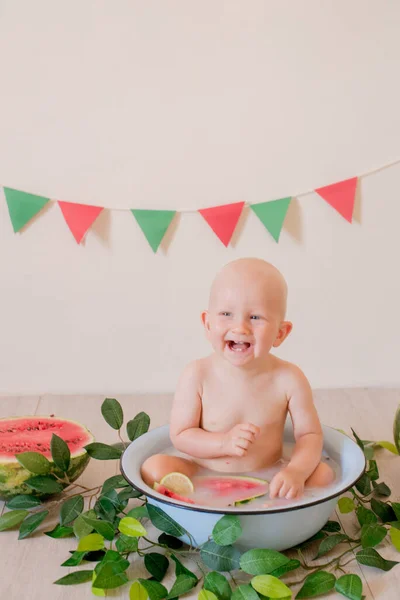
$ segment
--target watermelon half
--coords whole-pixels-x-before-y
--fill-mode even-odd
[[[25,416],[21,417],[5,418],[0,419],[0,499],[8,499],[19,494],[33,494],[39,497],[45,497],[46,495],[33,490],[25,484],[26,480],[34,475],[24,468],[17,460],[15,455],[24,452],[38,452],[44,455],[53,465],[50,448],[50,444],[53,433],[63,439],[68,445],[71,455],[70,465],[67,473],[70,483],[74,481],[82,474],[90,459],[84,446],[94,441],[92,434],[82,425],[74,421],[52,417],[38,417]],[[62,476],[61,472],[55,468],[51,470],[58,476]]]

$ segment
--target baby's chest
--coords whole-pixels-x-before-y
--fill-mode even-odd
[[[250,422],[260,427],[278,425],[284,420],[287,412],[287,401],[285,395],[273,386],[262,389],[241,388],[239,385],[230,387],[217,385],[208,385],[203,389],[202,404],[202,426],[209,431],[215,431],[226,430],[239,423]]]

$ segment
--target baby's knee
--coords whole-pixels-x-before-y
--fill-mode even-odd
[[[326,463],[320,462],[317,467],[308,479],[306,483],[307,487],[323,487],[328,485],[332,483],[335,478],[335,474],[332,468]]]
[[[166,474],[173,472],[179,472],[191,477],[196,473],[198,468],[195,463],[184,458],[163,454],[155,454],[144,461],[141,468],[141,475],[143,480],[148,486],[153,487],[154,483],[160,481]]]

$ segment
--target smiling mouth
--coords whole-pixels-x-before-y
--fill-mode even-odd
[[[230,350],[236,352],[244,352],[250,348],[251,344],[247,342],[239,342],[232,340],[227,341],[227,343]]]

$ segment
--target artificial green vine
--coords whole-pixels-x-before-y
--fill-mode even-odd
[[[129,600],[172,600],[184,595],[200,584],[199,600],[259,600],[264,597],[286,599],[293,598],[293,586],[301,586],[295,598],[302,599],[324,595],[334,589],[349,600],[362,600],[362,582],[359,576],[345,571],[345,567],[353,561],[388,571],[399,562],[386,560],[374,549],[389,535],[393,546],[400,552],[400,503],[385,501],[392,492],[384,482],[380,482],[375,450],[380,446],[398,455],[397,447],[390,442],[376,442],[360,439],[353,430],[354,438],[365,454],[368,464],[366,472],[352,489],[337,502],[341,513],[353,512],[360,528],[354,539],[346,535],[337,521],[328,521],[318,533],[298,546],[282,553],[267,549],[254,549],[241,553],[234,545],[240,538],[242,531],[239,518],[232,514],[223,516],[216,524],[209,540],[197,548],[191,534],[159,508],[151,505],[119,475],[108,478],[103,484],[92,488],[68,481],[67,473],[70,462],[70,450],[62,439],[53,434],[51,450],[56,472],[51,467],[51,463],[41,454],[30,452],[19,454],[16,458],[33,476],[25,483],[35,491],[47,494],[63,493],[59,499],[42,501],[34,495],[20,494],[6,503],[8,510],[0,519],[0,531],[19,527],[19,539],[24,539],[33,533],[52,512],[58,511],[59,521],[55,528],[44,533],[54,539],[68,537],[76,539],[77,547],[60,566],[75,567],[85,564],[92,567],[70,573],[54,582],[59,585],[70,585],[91,582],[91,592],[97,596],[106,596],[107,590],[129,584]],[[127,443],[120,434],[124,419],[122,408],[117,400],[106,398],[101,407],[103,418],[117,433],[120,441],[114,445],[95,442],[85,447],[91,458],[101,460],[119,459]],[[142,411],[127,423],[126,429],[129,440],[134,440],[148,431],[151,419]],[[150,577],[129,581],[127,573],[131,554],[143,561]],[[317,566],[312,565],[313,560],[326,556],[341,543],[348,547],[339,555]],[[175,580],[169,592],[162,582],[171,563],[175,570]],[[146,528],[148,520],[161,532],[156,541],[149,539]],[[308,546],[316,549],[311,564],[304,559],[303,550]],[[182,562],[188,559],[197,563],[199,574],[195,574]],[[142,503],[127,511],[127,506],[130,499],[137,499]],[[190,543],[185,545],[179,538],[187,536]],[[303,577],[295,575],[298,570],[305,571]],[[229,573],[230,581],[221,573]]]

